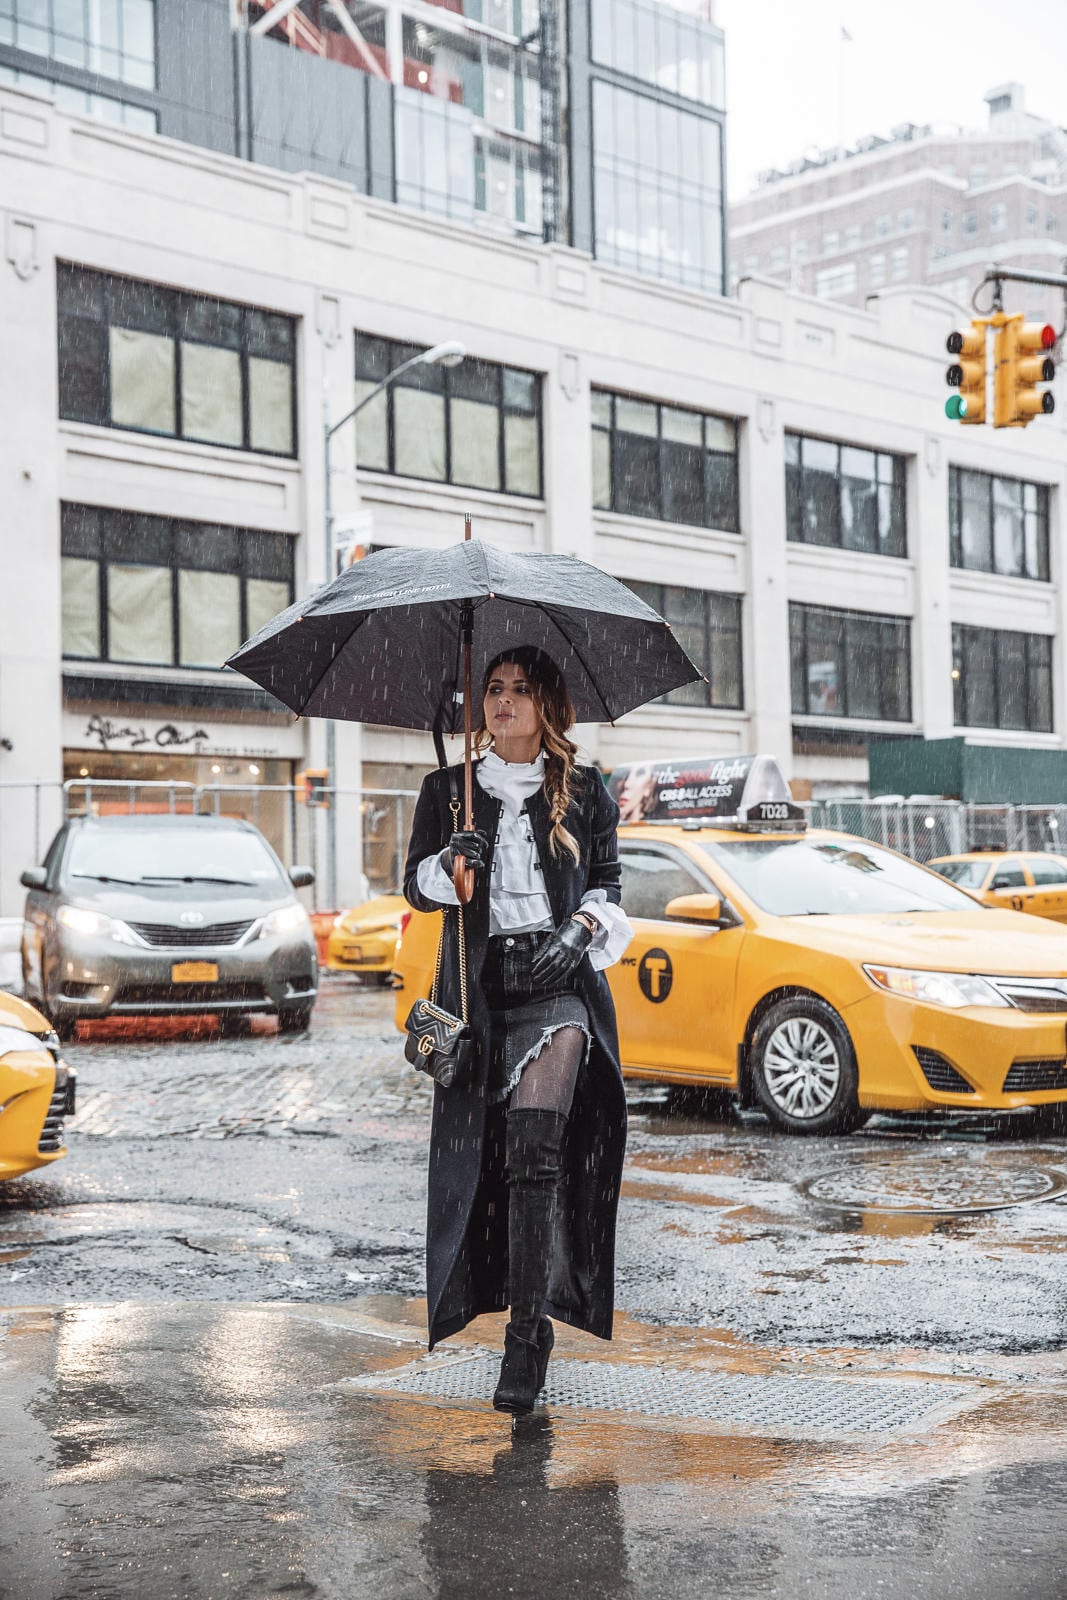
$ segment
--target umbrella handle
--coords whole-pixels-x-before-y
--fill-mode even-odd
[[[455,860],[453,870],[453,881],[456,894],[461,905],[468,905],[473,897],[475,877],[474,871],[467,863],[463,856],[458,855]]]

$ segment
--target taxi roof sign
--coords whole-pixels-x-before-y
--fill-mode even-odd
[[[805,825],[804,811],[792,801],[786,781],[775,758],[767,754],[635,763],[614,768],[607,786],[620,807],[620,823],[649,822],[747,827],[796,829]]]

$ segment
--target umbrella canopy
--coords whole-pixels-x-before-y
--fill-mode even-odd
[[[390,548],[368,556],[315,593],[283,611],[241,647],[227,662],[299,714],[451,733],[464,728],[462,622],[464,609],[473,618],[471,665],[477,697],[486,665],[502,650],[522,644],[541,647],[564,673],[578,721],[611,721],[642,704],[702,677],[658,614],[619,581],[575,558],[547,553],[503,551],[474,539],[444,549]]]

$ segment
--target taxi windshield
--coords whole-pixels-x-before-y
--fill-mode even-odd
[[[758,839],[723,842],[702,842],[702,849],[728,872],[742,890],[765,912],[782,916],[897,913],[956,910],[974,912],[977,908],[974,899],[932,872],[860,839],[806,837],[799,839]]]
[[[933,870],[950,881],[968,889],[980,889],[989,871],[989,860],[967,861],[956,860],[933,864]]]

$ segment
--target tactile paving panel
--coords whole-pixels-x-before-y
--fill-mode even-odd
[[[841,1380],[791,1375],[753,1375],[558,1358],[552,1361],[542,1403],[555,1407],[627,1414],[630,1418],[669,1418],[775,1435],[798,1433],[805,1435],[878,1434],[927,1429],[982,1397],[974,1387],[939,1382],[868,1379]],[[499,1374],[500,1353],[478,1352],[465,1357],[415,1362],[398,1369],[362,1375],[350,1382],[360,1389],[437,1401],[484,1402],[490,1400]]]

